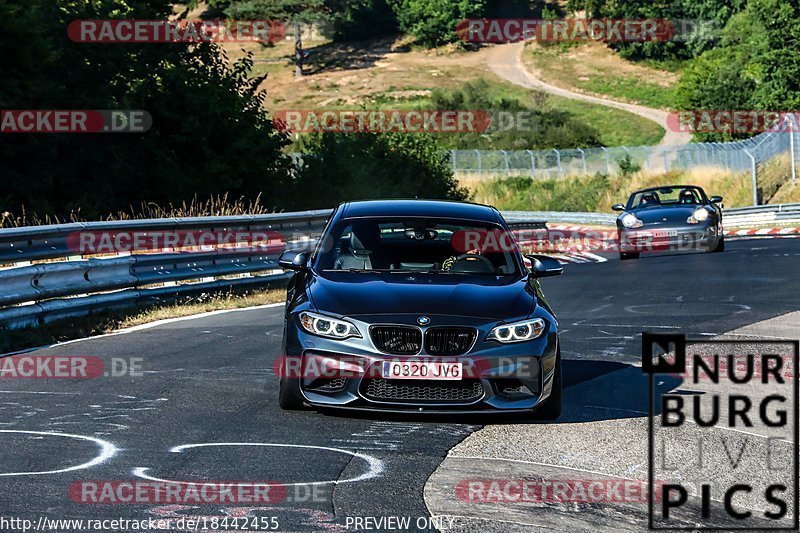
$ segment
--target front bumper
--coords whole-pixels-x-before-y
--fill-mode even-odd
[[[618,228],[619,236],[619,251],[626,252],[668,251],[684,250],[707,249],[715,247],[721,237],[715,226],[707,224],[663,225],[652,226],[647,224],[634,230],[622,227]]]
[[[367,333],[362,339],[332,340],[310,335],[294,324],[293,316],[287,322],[286,360],[293,368],[338,369],[342,371],[321,373],[304,371],[288,378],[299,380],[299,389],[306,402],[313,407],[396,412],[454,413],[463,412],[529,412],[550,396],[558,346],[557,326],[553,317],[548,318],[548,331],[539,339],[515,344],[502,344],[484,339],[494,324],[477,324],[474,319],[431,317],[437,325],[469,326],[478,328],[478,335],[474,345],[466,354],[457,356],[433,356],[423,352],[409,356],[384,354],[377,349]],[[388,379],[381,376],[380,368],[384,361],[412,361],[461,362],[464,370],[462,379],[449,381]],[[369,323],[350,319],[365,333],[370,324],[408,324],[415,317],[371,317]]]

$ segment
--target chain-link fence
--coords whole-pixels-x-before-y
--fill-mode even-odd
[[[755,137],[743,141],[724,143],[696,143],[672,146],[652,146],[512,151],[460,150],[451,151],[453,169],[457,174],[488,178],[506,176],[557,177],[596,174],[616,175],[638,169],[655,173],[701,169],[718,169],[732,174],[749,173],[753,181],[753,204],[759,204],[761,194],[777,188],[788,178],[796,182],[797,167],[800,162],[800,115],[788,115],[780,125]]]

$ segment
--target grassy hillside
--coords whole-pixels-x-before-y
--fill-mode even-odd
[[[568,47],[531,44],[526,47],[523,60],[528,69],[544,81],[560,87],[583,93],[605,96],[618,100],[660,109],[669,109],[674,107],[674,87],[678,84],[679,74],[666,69],[661,65],[657,67],[640,62],[635,63],[624,59],[602,44],[592,42]]]
[[[451,46],[428,50],[416,48],[403,39],[393,40],[385,39],[367,44],[345,45],[320,41],[307,43],[309,53],[308,75],[301,79],[295,79],[291,58],[293,43],[281,42],[269,48],[256,44],[225,45],[231,59],[242,57],[243,50],[254,52],[254,74],[269,74],[262,86],[269,92],[265,106],[271,111],[282,109],[356,109],[360,108],[403,109],[425,107],[433,90],[454,90],[462,88],[467,82],[485,79],[493,86],[493,92],[504,93],[515,99],[533,100],[532,92],[499,79],[487,66],[485,51],[470,52]],[[657,144],[664,135],[663,129],[651,121],[627,112],[593,104],[549,96],[547,105],[567,111],[600,132],[602,144],[608,146]]]

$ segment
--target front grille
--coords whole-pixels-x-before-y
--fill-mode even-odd
[[[414,402],[437,402],[441,403],[454,402],[461,403],[475,401],[482,397],[484,392],[482,384],[479,380],[468,380],[435,382],[423,380],[404,380],[370,379],[363,382],[361,389],[363,395],[369,399],[381,401]]]
[[[417,354],[420,350],[422,342],[422,334],[419,328],[411,326],[373,326],[370,331],[373,342],[380,351],[391,354],[400,355],[412,355]]]
[[[462,327],[436,327],[428,329],[425,333],[425,349],[428,354],[435,355],[460,355],[466,353],[474,343],[477,333],[476,328]]]

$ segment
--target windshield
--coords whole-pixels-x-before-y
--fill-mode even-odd
[[[628,209],[635,209],[668,205],[672,206],[677,205],[702,205],[705,201],[705,196],[700,188],[694,187],[662,187],[664,188],[649,189],[633,193],[629,199],[628,204]]]
[[[378,272],[396,273],[419,272],[438,274],[477,274],[501,276],[519,274],[519,267],[516,258],[516,244],[512,235],[499,226],[487,224],[426,218],[383,219],[378,218],[343,219],[333,227],[321,244],[316,265],[321,271]]]

